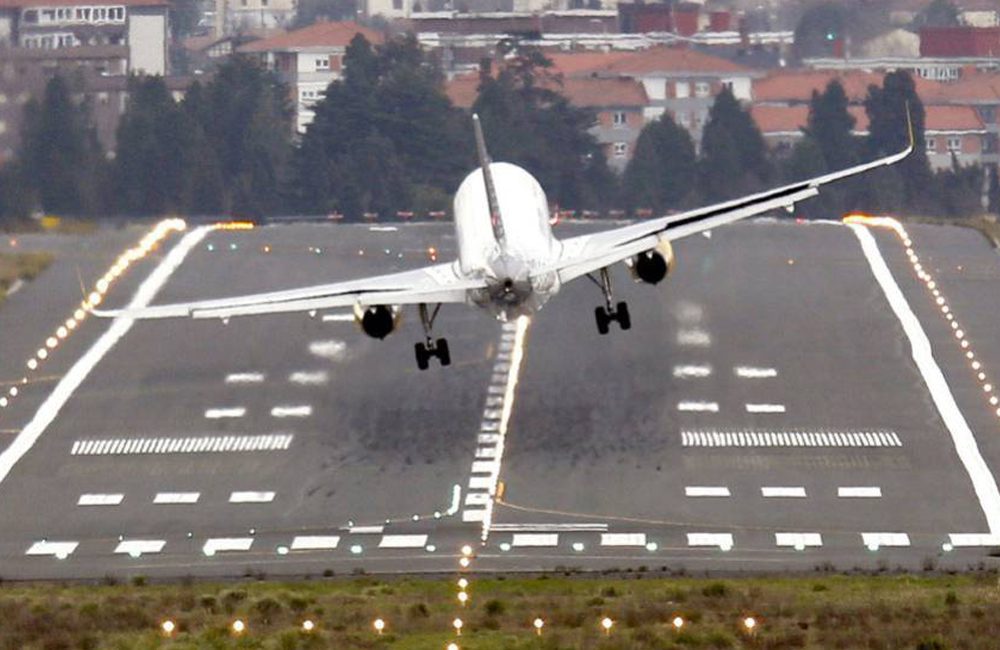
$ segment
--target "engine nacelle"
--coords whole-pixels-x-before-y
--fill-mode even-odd
[[[399,308],[382,305],[378,305],[366,308],[355,306],[355,319],[364,333],[373,338],[383,339],[390,334],[398,327],[400,319]]]
[[[674,265],[674,256],[671,244],[668,239],[661,239],[654,248],[626,261],[634,280],[652,284],[656,284],[663,280],[670,272]]]

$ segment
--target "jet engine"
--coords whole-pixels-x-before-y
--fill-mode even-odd
[[[383,339],[394,331],[400,323],[400,312],[398,307],[381,305],[365,308],[355,306],[355,319],[364,333],[373,338]]]
[[[661,239],[654,248],[625,261],[634,279],[651,284],[657,284],[667,276],[674,266],[674,256],[671,244],[668,239]]]

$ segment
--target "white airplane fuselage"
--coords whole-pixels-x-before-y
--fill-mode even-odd
[[[491,222],[491,216],[482,169],[476,169],[463,180],[454,197],[454,216],[458,250],[457,271],[462,277],[486,279],[488,288],[469,292],[469,301],[503,321],[534,313],[560,289],[559,277],[554,271],[538,273],[542,269],[551,268],[561,253],[561,244],[551,233],[548,202],[542,187],[530,173],[513,164],[493,162],[489,165],[496,192],[501,222],[498,229]],[[496,231],[503,233],[499,240]]]

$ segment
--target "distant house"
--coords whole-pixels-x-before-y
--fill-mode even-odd
[[[643,85],[633,80],[621,78],[609,79],[607,78],[564,78],[562,83],[552,82],[545,85],[561,93],[575,106],[593,110],[597,119],[590,131],[602,146],[609,166],[615,171],[621,173],[632,156],[637,138],[645,121],[644,113],[648,100]],[[447,94],[455,106],[465,109],[470,109],[476,100],[479,83],[478,75],[467,75],[451,80],[446,87]]]
[[[809,106],[802,104],[789,106],[773,105],[754,105],[751,109],[751,116],[760,130],[769,149],[780,155],[788,154],[795,143],[804,138],[804,130],[808,123]],[[849,113],[856,119],[852,134],[858,136],[868,135],[868,120],[864,108],[860,106],[849,106]]]
[[[270,69],[275,71],[281,80],[289,86],[296,112],[295,127],[297,132],[304,132],[315,116],[313,105],[323,98],[328,85],[341,77],[343,69],[343,58],[347,47],[356,34],[360,34],[373,44],[380,44],[384,40],[380,33],[352,22],[319,22],[304,28],[249,43],[239,48],[239,52],[257,56]]]
[[[294,20],[297,8],[297,0],[214,0],[214,18],[213,33],[217,37],[255,29],[287,28]]]

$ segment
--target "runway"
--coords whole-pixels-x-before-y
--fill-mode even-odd
[[[723,571],[874,567],[977,566],[1000,544],[1000,506],[995,475],[1000,459],[1000,414],[990,401],[1000,370],[995,314],[1000,304],[1000,256],[974,231],[953,227],[909,226],[910,243],[887,227],[763,220],[726,227],[676,243],[677,269],[661,286],[635,285],[622,267],[614,271],[617,298],[629,301],[633,328],[599,337],[592,317],[601,295],[587,280],[571,283],[533,319],[503,325],[470,308],[445,308],[434,330],[449,340],[454,365],[418,372],[411,347],[422,335],[413,313],[385,342],[366,338],[344,312],[210,321],[142,321],[130,325],[89,317],[32,371],[24,364],[80,302],[72,271],[83,249],[70,246],[52,268],[0,307],[0,382],[20,389],[0,413],[0,579],[281,575],[454,571],[463,544],[473,547],[475,571],[632,568]],[[156,304],[323,283],[426,264],[430,247],[449,260],[455,250],[449,224],[383,226],[291,223],[246,229],[173,232],[111,285],[101,306],[120,306],[144,296]],[[145,232],[134,228],[90,244],[84,278],[93,280]],[[560,224],[557,236],[570,236],[594,225]]]

